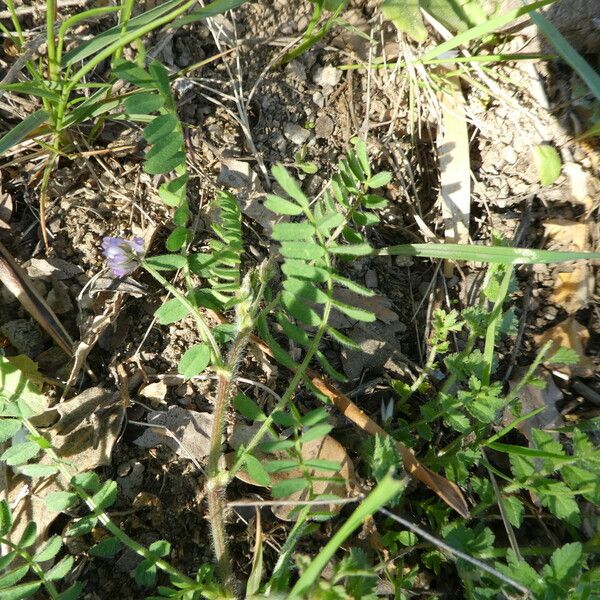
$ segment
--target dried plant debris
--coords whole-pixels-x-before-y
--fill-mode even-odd
[[[154,411],[147,414],[148,429],[133,442],[138,446],[144,448],[154,448],[160,445],[165,445],[179,456],[190,459],[201,459],[207,456],[210,448],[210,434],[213,418],[210,413],[202,413],[177,406],[171,406],[165,411]]]
[[[561,346],[572,350],[579,356],[579,362],[574,365],[561,365],[555,368],[560,371],[571,376],[577,375],[583,377],[591,377],[595,371],[595,366],[591,358],[586,355],[586,349],[590,336],[589,330],[581,324],[572,316],[541,334],[535,337],[537,345],[541,348],[547,341],[552,341],[554,352]]]
[[[562,416],[556,406],[563,398],[563,394],[554,381],[552,375],[544,370],[539,370],[534,376],[543,382],[544,386],[527,384],[519,394],[519,414],[524,415],[541,408],[544,410],[523,421],[519,422],[516,427],[527,439],[531,443],[532,439],[531,435],[532,429],[556,429],[562,427],[564,423]],[[509,426],[516,418],[509,406],[503,411],[502,426]],[[511,389],[516,386],[525,374],[524,368],[515,371],[513,378],[509,382]]]

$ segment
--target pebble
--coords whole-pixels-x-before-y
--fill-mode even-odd
[[[330,65],[323,67],[319,67],[314,71],[312,79],[315,84],[321,87],[329,86],[334,87],[338,84],[342,76],[342,71]]]
[[[38,355],[44,348],[44,338],[41,329],[32,321],[25,319],[16,319],[5,323],[0,327],[0,331],[10,342],[19,353],[34,357]]]
[[[323,115],[318,117],[315,123],[315,134],[317,138],[330,138],[333,133],[334,129],[334,122],[328,115]]]
[[[502,157],[507,163],[512,165],[516,163],[518,159],[518,155],[512,146],[506,146],[503,150],[501,154]]]
[[[294,123],[289,122],[284,124],[284,134],[286,138],[296,145],[302,145],[307,141],[310,136],[310,131]]]
[[[319,108],[323,108],[325,102],[323,93],[317,90],[313,94],[312,99],[313,103],[319,107]]]
[[[286,67],[286,73],[296,79],[303,82],[306,81],[307,77],[306,68],[300,61],[294,60],[289,63]]]
[[[367,288],[374,289],[378,287],[378,279],[376,271],[373,269],[368,269],[365,275],[365,284]]]

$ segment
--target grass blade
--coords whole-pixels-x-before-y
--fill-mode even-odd
[[[474,39],[480,38],[488,34],[501,28],[505,25],[520,17],[546,5],[550,4],[556,0],[541,0],[526,6],[511,10],[463,32],[446,41],[425,53],[420,58],[421,61],[431,60],[438,57],[442,54]]]
[[[312,585],[317,579],[322,571],[346,539],[362,524],[364,519],[374,513],[386,504],[395,496],[402,491],[404,484],[387,475],[362,502],[339,530],[335,534],[308,566],[291,591],[289,598],[304,598]]]
[[[47,121],[48,116],[46,112],[42,110],[39,110],[30,115],[9,131],[0,139],[0,155],[1,155],[12,147],[20,142],[28,136],[33,131]]]
[[[405,244],[373,251],[373,255],[406,256],[424,257],[511,265],[524,264],[548,264],[579,260],[600,260],[600,252],[577,252],[553,251],[506,247],[494,247],[460,244]]]
[[[571,45],[555,26],[544,16],[536,11],[532,11],[530,17],[538,28],[554,47],[558,53],[577,73],[586,84],[597,99],[600,99],[600,76],[593,68]]]

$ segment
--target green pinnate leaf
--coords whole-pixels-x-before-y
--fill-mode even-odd
[[[4,499],[0,501],[0,536],[5,536],[11,530],[13,521],[12,514],[8,502]]]
[[[562,168],[562,163],[559,152],[553,147],[547,144],[542,144],[534,147],[534,160],[538,173],[540,181],[543,186],[550,186],[557,180],[560,175]]]
[[[13,436],[21,429],[22,425],[20,420],[16,419],[2,419],[0,422],[0,444],[8,440]]]
[[[58,467],[52,465],[32,464],[27,464],[19,467],[20,473],[26,476],[33,478],[37,478],[48,477],[54,475],[59,471]]]
[[[160,557],[165,557],[169,555],[171,551],[171,545],[168,541],[164,540],[158,540],[149,545],[149,550],[155,554]]]
[[[66,556],[55,565],[48,571],[47,571],[45,576],[47,580],[52,581],[56,581],[61,579],[65,577],[71,570],[73,566],[74,562],[74,557],[70,556]]]
[[[176,129],[178,122],[177,118],[172,114],[164,114],[156,117],[146,125],[143,131],[143,136],[149,144],[155,144],[161,140]]]
[[[263,205],[271,211],[277,214],[283,215],[294,216],[304,213],[302,207],[295,203],[275,195],[269,194]]]
[[[62,592],[58,595],[57,600],[77,600],[83,590],[84,585],[80,582],[77,582],[72,585],[66,590]]]
[[[392,177],[390,172],[384,171],[378,173],[372,177],[366,182],[369,187],[374,189],[382,187],[386,185],[390,182]]]
[[[313,303],[324,304],[330,299],[325,292],[318,288],[310,281],[292,278],[288,278],[283,283],[283,288],[292,294],[306,299]]]
[[[309,481],[302,478],[293,478],[277,482],[272,488],[272,498],[284,498],[309,487]]]
[[[299,439],[302,444],[325,437],[333,428],[330,424],[326,423],[322,423],[309,428]]]
[[[234,406],[239,413],[244,417],[252,421],[265,421],[266,416],[260,407],[250,398],[242,392],[240,392],[234,397],[233,402]]]
[[[272,173],[276,180],[283,190],[301,206],[305,209],[309,209],[309,203],[308,199],[302,191],[298,183],[290,174],[282,164],[277,164],[272,168]]]
[[[87,493],[93,494],[97,492],[101,487],[102,483],[97,473],[92,471],[88,472],[79,473],[72,478],[73,485],[79,486],[83,488]]]
[[[182,226],[178,226],[171,232],[166,241],[165,245],[168,250],[172,252],[176,252],[180,250],[188,241],[189,233],[187,228]]]
[[[332,302],[335,307],[342,312],[351,318],[359,321],[368,322],[374,322],[376,319],[375,314],[371,312],[364,309],[352,306],[334,299]]]
[[[60,491],[58,492],[53,492],[47,495],[44,499],[44,503],[48,509],[58,512],[61,512],[68,509],[76,504],[79,500],[77,494],[70,492]]]
[[[5,356],[0,356],[0,410],[3,416],[10,417],[24,417],[28,418],[43,413],[47,407],[47,401],[37,386],[30,381],[25,373],[12,363]]]
[[[298,223],[279,223],[274,225],[273,229],[272,238],[278,241],[294,241],[307,240],[311,243],[313,243],[313,237],[315,233],[315,228],[311,223],[305,222],[300,222]]]
[[[101,487],[92,497],[92,501],[98,509],[104,510],[113,505],[117,498],[117,481],[109,480],[103,483]]]
[[[282,243],[281,248],[281,253],[284,257],[292,259],[313,260],[318,259],[324,256],[325,252],[324,248],[318,244],[312,243],[292,241],[287,241]]]
[[[31,521],[26,525],[25,529],[22,534],[18,545],[23,548],[26,548],[33,545],[36,540],[37,534],[37,526],[35,522]]]
[[[94,546],[89,550],[90,554],[103,558],[111,558],[115,556],[121,548],[121,543],[117,538],[113,537],[109,537],[102,540]]]
[[[4,588],[12,587],[20,581],[26,576],[29,571],[29,565],[23,565],[1,576],[0,577],[0,590],[3,590],[0,592],[2,599],[7,592]]]
[[[178,372],[186,378],[190,378],[201,373],[210,364],[211,358],[211,354],[210,347],[206,344],[203,343],[192,346],[185,352],[180,361],[178,367]]]
[[[303,323],[310,326],[317,326],[321,323],[321,319],[315,311],[306,304],[306,302],[287,291],[284,291],[281,295],[281,302],[290,314]]]
[[[136,114],[141,114],[146,115],[158,111],[164,104],[164,98],[157,94],[150,92],[142,92],[126,98],[123,103],[126,112],[131,115]]]
[[[62,546],[62,539],[58,535],[54,535],[43,544],[33,557],[34,561],[39,563],[47,561],[53,558],[57,555],[60,550]]]
[[[248,454],[244,458],[246,469],[248,474],[256,483],[258,485],[266,487],[271,485],[271,480],[262,463],[255,457]]]
[[[22,464],[35,457],[40,451],[39,445],[34,442],[24,442],[13,445],[9,448],[0,456],[0,460],[11,466]]]
[[[187,267],[188,262],[185,256],[178,254],[166,254],[146,258],[145,261],[149,266],[158,270],[175,270]]]
[[[167,325],[178,321],[186,317],[190,312],[188,307],[186,306],[176,298],[172,298],[166,302],[155,311],[154,315],[159,323],[162,325]]]
[[[144,558],[136,567],[134,573],[134,577],[137,584],[143,587],[150,587],[154,585],[156,580],[157,569],[154,563]]]

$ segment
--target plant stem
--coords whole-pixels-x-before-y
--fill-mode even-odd
[[[228,549],[224,520],[225,508],[225,491],[228,481],[227,477],[222,477],[219,472],[219,466],[225,421],[232,391],[232,382],[251,331],[243,327],[238,333],[230,349],[227,359],[228,373],[223,368],[219,374],[218,386],[213,415],[210,449],[208,459],[206,488],[207,492],[208,515],[215,554],[222,582],[228,590],[234,590],[237,586],[233,576],[233,572]]]
[[[192,304],[188,298],[184,295],[155,269],[149,265],[143,260],[141,266],[189,310],[195,319],[202,339],[210,345],[216,361],[216,366],[220,366],[222,359],[219,347],[209,327],[200,314],[197,307]]]
[[[58,68],[56,60],[56,46],[54,28],[54,24],[57,18],[56,0],[47,0],[46,5],[47,50],[48,64],[48,79],[53,82],[57,80]]]

